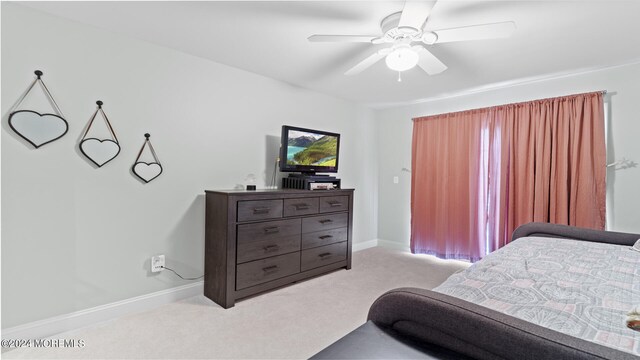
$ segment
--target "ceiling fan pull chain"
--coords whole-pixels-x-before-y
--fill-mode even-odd
[[[398,72],[398,77],[397,81],[400,82],[402,82],[401,73],[402,72]]]

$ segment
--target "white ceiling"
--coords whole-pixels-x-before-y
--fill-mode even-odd
[[[344,76],[344,72],[383,46],[358,43],[310,43],[305,39],[312,34],[380,34],[379,23],[385,16],[403,9],[404,1],[310,1],[146,2],[33,2],[23,4],[62,17],[89,24],[303,87],[342,98],[369,104],[410,102],[502,82],[582,69],[608,66],[640,60],[640,1],[588,0],[559,1],[478,1],[440,0],[434,8],[425,29],[437,29],[513,20],[518,26],[512,38],[504,39],[438,44],[428,48],[450,68],[439,75],[429,76],[417,67],[404,73],[402,82],[397,82],[397,74],[386,68],[384,60],[356,76]]]

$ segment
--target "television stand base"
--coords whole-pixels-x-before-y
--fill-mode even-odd
[[[327,190],[340,189],[341,180],[329,175],[314,175],[294,174],[290,174],[289,177],[282,178],[282,188],[285,189],[319,190]]]

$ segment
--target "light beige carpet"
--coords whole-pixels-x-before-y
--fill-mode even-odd
[[[439,259],[429,256],[411,254],[378,247],[354,253],[352,270],[342,270],[238,302],[235,307],[225,310],[202,295],[163,306],[147,312],[127,316],[101,324],[62,334],[55,338],[85,340],[85,348],[30,349],[26,348],[5,352],[2,357],[6,359],[68,359],[72,358],[95,359],[231,359],[255,359],[308,358],[366,321],[367,309],[379,295],[390,289],[407,286],[432,288],[440,284],[451,274],[469,265],[463,262]]]

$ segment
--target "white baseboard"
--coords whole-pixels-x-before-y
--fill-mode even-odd
[[[2,329],[2,339],[37,339],[49,337],[54,335],[88,326],[130,314],[149,310],[159,306],[197,295],[203,294],[203,281],[193,283],[144,295],[71,313],[29,323],[10,328]],[[353,244],[351,251],[355,252],[378,246],[409,252],[409,247],[393,241],[378,239],[373,239],[368,241]]]
[[[377,242],[378,246],[379,246],[391,249],[398,250],[405,252],[410,252],[410,248],[408,244],[404,244],[394,241],[386,240],[382,239],[378,239]]]
[[[2,339],[37,339],[49,337],[58,334],[120,317],[129,314],[149,310],[156,307],[190,297],[203,294],[203,281],[193,283],[144,295],[71,313],[33,322],[2,330]]]
[[[368,241],[356,243],[355,242],[352,246],[352,252],[355,252],[374,247],[378,246],[378,239],[373,239]]]
[[[359,251],[378,246],[410,253],[410,249],[409,245],[402,244],[398,242],[389,240],[379,239],[373,239],[365,242],[354,243],[352,247],[352,251],[355,252]]]

